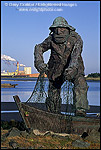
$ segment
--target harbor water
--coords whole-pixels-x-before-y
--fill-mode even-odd
[[[8,80],[3,79],[2,81],[1,79],[1,84],[3,83],[18,84],[15,88],[1,88],[1,102],[14,102],[13,96],[18,95],[21,101],[22,102],[26,102],[31,95],[35,86],[36,82],[36,80],[35,79],[31,80]],[[89,87],[87,95],[88,99],[89,105],[93,105],[100,106],[100,81],[87,81],[87,83]],[[46,91],[47,93],[47,88]],[[46,82],[48,82],[47,80]]]

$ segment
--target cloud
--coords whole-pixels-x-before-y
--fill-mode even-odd
[[[10,62],[11,61],[15,63],[11,64],[16,66],[18,61],[15,59],[9,56],[5,55],[1,55],[1,60],[2,60],[6,63],[4,64],[11,65]],[[26,65],[22,64],[19,63],[20,68],[21,67],[26,67],[24,66]]]
[[[6,60],[13,61],[17,61],[15,59],[9,56],[5,55],[1,55],[1,60]]]

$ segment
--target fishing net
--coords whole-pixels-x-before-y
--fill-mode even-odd
[[[73,115],[71,114],[75,112],[74,108],[76,107],[73,107],[73,87],[74,87],[73,83],[66,80],[62,86],[61,88],[61,92],[62,104],[65,104],[66,105],[65,112],[66,114],[68,112],[69,115]]]
[[[26,104],[27,102],[40,103],[45,103],[45,99],[47,98],[48,94],[48,84],[50,84],[46,81],[49,81],[45,78],[45,74],[40,74],[37,79],[36,84],[32,93],[28,100],[27,99]]]
[[[36,84],[32,93],[28,100],[27,99],[26,103],[32,102],[30,103],[45,103],[46,99],[48,96],[48,91],[49,83],[48,78],[45,77],[45,74],[40,74],[37,79]],[[62,104],[65,104],[66,108],[65,107],[65,112],[70,112],[70,116],[73,111],[72,107],[73,105],[73,86],[72,82],[69,82],[66,80],[61,87],[61,92]]]

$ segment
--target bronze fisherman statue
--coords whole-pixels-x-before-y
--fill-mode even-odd
[[[84,66],[83,61],[81,55],[83,46],[83,42],[80,36],[76,31],[75,33],[75,28],[74,28],[68,24],[66,20],[62,17],[57,17],[53,22],[49,29],[51,31],[49,35],[42,43],[35,46],[34,57],[34,63],[37,70],[41,73],[45,72],[46,73],[49,80],[48,98],[46,99],[46,103],[47,109],[49,112],[56,113],[60,113],[61,111],[61,96],[60,96],[62,84],[67,80],[72,82],[74,84],[73,93],[73,105],[75,106],[76,110],[75,114],[80,116],[84,116],[87,115],[85,111],[90,108],[89,107],[87,97],[87,92],[88,88],[84,75]],[[43,53],[50,49],[51,51],[51,55],[48,64],[44,64]]]

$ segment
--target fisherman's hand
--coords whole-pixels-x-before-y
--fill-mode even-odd
[[[38,66],[38,68],[40,73],[45,73],[47,76],[48,73],[48,69],[49,71],[48,66],[48,64],[42,63]]]
[[[77,72],[77,70],[71,68],[67,68],[66,70],[65,68],[64,75],[64,76],[66,80],[70,80],[73,79]]]
[[[65,80],[71,80],[71,78],[70,73],[69,75],[67,68],[64,72],[64,76]]]

